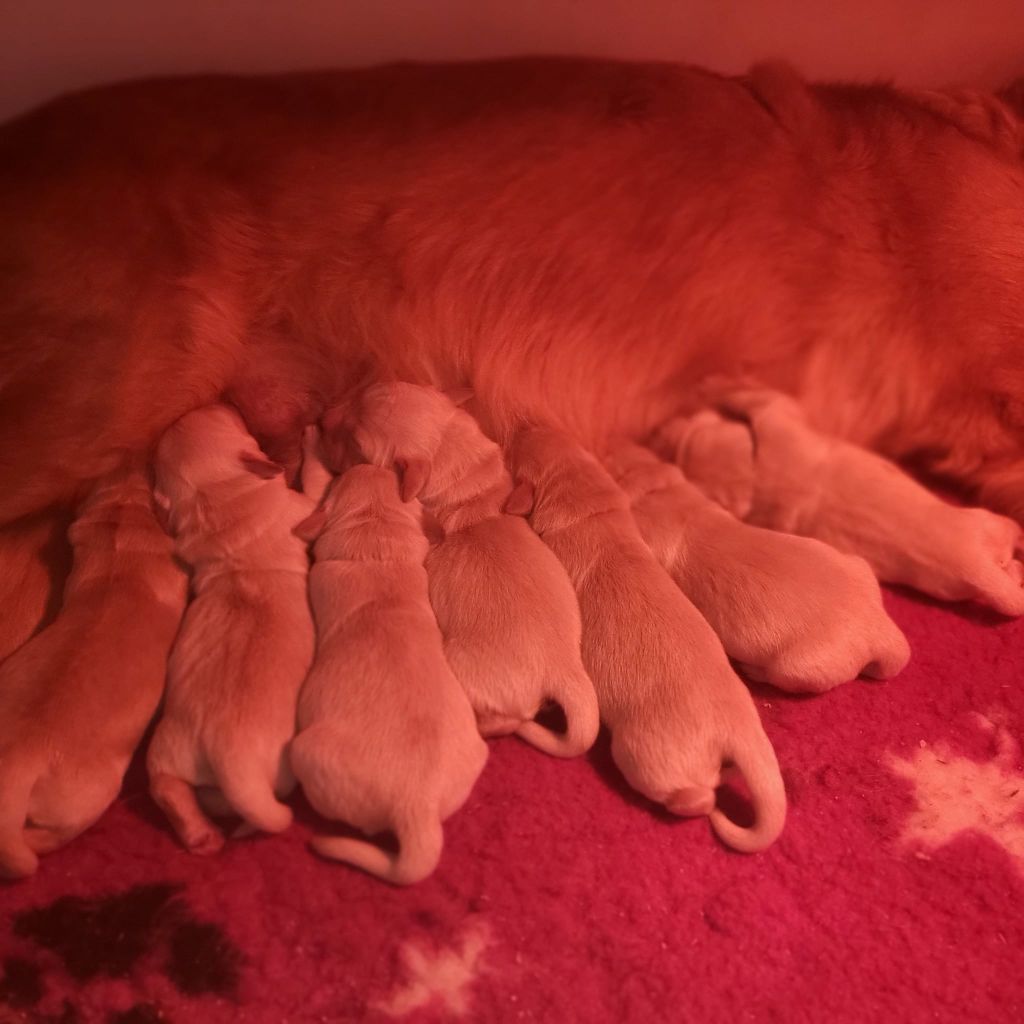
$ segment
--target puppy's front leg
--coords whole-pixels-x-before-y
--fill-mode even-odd
[[[654,559],[632,521],[627,498],[599,463],[565,434],[538,428],[521,431],[510,450],[515,475],[533,485],[535,500],[530,522],[564,565],[576,590],[581,612],[583,661],[597,692],[602,717],[612,732],[612,754],[631,786],[681,815],[709,814],[716,833],[728,844],[746,852],[765,848],[780,834],[785,818],[785,794],[776,759],[748,692],[733,671],[715,634]],[[745,776],[754,800],[757,822],[749,829],[740,828],[715,806],[715,792],[724,772],[735,766]]]

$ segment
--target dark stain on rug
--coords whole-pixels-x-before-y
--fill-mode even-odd
[[[151,1004],[139,1004],[125,1011],[112,1014],[107,1018],[107,1024],[169,1024],[168,1018],[155,1006]]]
[[[0,1003],[15,1008],[31,1007],[38,1003],[43,994],[42,971],[38,966],[25,959],[14,957],[7,957],[3,963],[3,975],[0,979]]]
[[[86,982],[98,976],[127,977],[133,968],[150,949],[178,891],[178,887],[166,884],[137,886],[122,893],[96,899],[63,897],[48,906],[23,912],[14,919],[14,934],[28,939],[56,954],[71,977],[80,982]]]
[[[25,910],[13,918],[13,933],[56,955],[70,979],[82,986],[99,977],[128,978],[142,965],[158,966],[184,997],[210,995],[236,999],[243,957],[217,924],[195,918],[182,895],[182,886],[168,883],[135,886],[125,891],[97,898],[63,897],[46,906]],[[0,983],[0,1006],[29,1011],[43,1000],[46,989],[44,967],[23,956],[5,958]],[[108,1024],[170,1024],[159,1006],[144,1002],[110,1016]],[[41,1017],[37,1012],[32,1019],[60,1024],[72,1024],[80,1018],[75,1006],[66,1000],[60,1015]]]
[[[164,972],[180,992],[187,995],[199,995],[208,993],[231,995],[237,990],[241,957],[237,949],[228,941],[220,928],[213,924],[191,920],[179,922],[170,938],[170,955]]]

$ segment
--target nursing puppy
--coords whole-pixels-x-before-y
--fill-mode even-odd
[[[294,733],[297,693],[314,655],[314,631],[307,593],[308,561],[306,546],[292,531],[313,509],[311,500],[286,488],[280,467],[268,461],[233,410],[217,404],[186,415],[168,430],[159,443],[155,460],[157,492],[176,538],[176,552],[192,569],[192,599],[169,661],[166,703],[147,755],[151,791],[185,846],[195,853],[213,853],[224,842],[220,832],[201,810],[193,787],[212,787],[202,800],[213,813],[237,812],[250,826],[269,832],[279,832],[291,824],[291,811],[277,800],[295,785],[284,755]]]
[[[185,606],[187,578],[172,559],[172,544],[153,514],[151,485],[141,466],[130,465],[100,480],[80,508],[68,534],[74,561],[64,590],[63,606],[56,620],[22,646],[0,666],[0,758],[3,798],[0,808],[0,876],[19,877],[35,872],[38,855],[56,849],[92,825],[115,798],[132,755],[152,717],[163,692],[167,657]]]
[[[840,553],[817,541],[748,526],[703,495],[680,471],[644,447],[627,443],[613,449],[604,463],[630,500],[636,525],[654,555],[719,636],[726,651],[750,677],[794,692],[822,692],[862,674],[885,679],[901,671],[911,654],[906,639],[884,610],[878,585],[864,560]]]
[[[579,599],[583,625],[582,644],[584,662],[596,687],[602,717],[612,732],[612,755],[629,784],[648,797],[680,815],[708,814],[715,831],[726,844],[747,852],[765,848],[779,835],[785,820],[785,792],[776,760],[749,693],[731,668],[717,636],[655,560],[633,522],[627,497],[598,462],[564,433],[536,428],[519,432],[510,451],[513,471],[535,489],[531,524],[567,569]],[[757,818],[750,829],[738,827],[715,804],[715,790],[726,771],[736,768],[746,777]]]
[[[703,469],[714,462],[747,479],[746,517],[750,523],[822,540],[839,550],[863,556],[884,582],[908,585],[937,598],[954,601],[975,600],[1011,617],[1024,614],[1024,566],[1020,558],[1024,541],[1018,523],[984,509],[952,506],[931,493],[892,463],[874,453],[811,429],[796,401],[770,389],[747,386],[722,391],[716,405],[736,422],[707,411],[695,428],[683,421],[670,421],[660,432],[664,447],[695,482],[704,487]],[[737,430],[749,434],[745,446],[737,440]],[[713,491],[722,492],[717,479],[709,484]]]
[[[310,574],[310,596],[316,621],[316,659],[301,692],[298,709],[299,731],[291,746],[292,768],[312,806],[325,817],[344,821],[370,835],[390,830],[398,838],[399,852],[392,854],[366,840],[320,835],[310,843],[323,856],[345,861],[395,884],[410,884],[428,876],[439,862],[443,844],[442,821],[463,805],[486,761],[488,748],[477,732],[471,707],[444,657],[441,636],[429,603],[424,560],[429,545],[421,527],[419,502],[402,500],[393,470],[357,464],[333,482],[322,505],[299,528],[299,533],[314,543],[314,564]]]
[[[426,560],[431,602],[445,641],[445,655],[468,695],[484,737],[515,733],[547,753],[565,757],[581,754],[594,743],[599,726],[597,699],[580,657],[580,615],[573,589],[561,565],[520,516],[508,513],[528,508],[530,496],[522,487],[514,488],[499,447],[486,438],[473,418],[439,390],[403,383],[373,385],[360,395],[352,422],[355,442],[368,460],[379,465],[396,465],[402,473],[402,494],[408,501],[417,496],[445,534],[431,549]],[[533,719],[549,701],[560,705],[567,721],[565,734],[553,732]]]

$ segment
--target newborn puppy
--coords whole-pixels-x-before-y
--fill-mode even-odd
[[[597,461],[566,435],[547,429],[529,429],[519,432],[510,451],[514,472],[534,487],[533,527],[564,565],[576,589],[582,614],[582,655],[596,687],[602,716],[612,733],[612,755],[630,785],[680,815],[709,814],[713,828],[724,842],[738,850],[753,851],[767,847],[781,832],[785,815],[785,794],[776,759],[748,691],[734,673],[716,635],[652,556],[630,515],[628,499]],[[749,829],[739,827],[714,805],[723,770],[741,770],[751,791],[757,821]]]
[[[748,526],[715,504],[684,478],[682,472],[641,446],[626,444],[613,449],[605,464],[630,499],[635,522],[654,555],[716,631],[728,655],[739,663],[750,677],[794,692],[822,692],[862,674],[886,679],[902,670],[910,656],[907,640],[885,612],[877,582],[864,560],[840,553],[817,541]]]
[[[507,514],[530,504],[527,490],[514,487],[499,447],[486,438],[473,418],[436,389],[401,383],[374,385],[363,393],[354,425],[355,441],[370,462],[397,466],[403,471],[402,492],[406,500],[417,496],[445,534],[432,549],[426,559],[431,601],[445,641],[445,655],[468,695],[484,737],[514,733],[549,754],[568,757],[581,754],[593,744],[599,727],[597,699],[581,660],[579,610],[571,584],[558,561],[519,515]],[[548,701],[561,705],[567,722],[565,734],[553,732],[533,719]]]
[[[294,732],[297,693],[314,655],[314,631],[307,593],[308,557],[306,546],[292,531],[313,509],[311,500],[288,489],[279,466],[268,461],[233,410],[218,404],[185,415],[163,435],[156,453],[157,494],[176,537],[176,553],[192,567],[192,599],[169,661],[166,704],[147,754],[151,791],[185,846],[197,854],[218,850],[223,838],[199,807],[193,787],[216,787],[203,801],[213,813],[236,811],[251,826],[273,833],[289,826],[292,812],[274,797],[288,792],[294,784],[284,752]]]
[[[399,851],[391,854],[371,842],[354,838],[317,836],[310,843],[319,854],[347,862],[395,884],[409,884],[425,878],[436,868],[443,846],[442,822],[465,802],[486,761],[487,747],[476,731],[472,710],[444,655],[441,637],[430,605],[423,562],[429,546],[421,528],[419,502],[401,500],[393,470],[357,464],[332,483],[322,506],[298,528],[301,535],[315,543],[309,590],[317,627],[316,659],[301,692],[298,710],[299,731],[291,746],[292,767],[313,807],[326,817],[347,822],[369,835],[391,830],[399,840]]]
[[[74,553],[58,618],[0,665],[0,876],[19,877],[35,872],[38,854],[54,850],[92,825],[116,797],[129,761],[157,707],[163,691],[167,656],[186,603],[186,577],[173,561],[172,544],[154,515],[150,483],[141,466],[129,466],[100,480],[80,508],[68,535]]]
[[[747,476],[751,495],[746,517],[751,523],[819,539],[838,549],[865,557],[881,580],[910,586],[943,600],[976,600],[1012,617],[1024,614],[1024,571],[1021,528],[1014,521],[981,508],[960,508],[946,503],[881,456],[812,430],[795,401],[777,392],[756,387],[725,391],[716,404],[742,423],[706,413],[696,436],[685,422],[672,421],[661,430],[662,450],[672,452],[686,474],[703,487],[703,475],[687,456],[698,438],[707,465],[715,448],[720,462]],[[752,436],[744,451],[736,442],[736,430],[745,430]]]

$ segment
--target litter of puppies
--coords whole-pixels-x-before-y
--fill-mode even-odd
[[[1022,614],[1018,531],[1001,530],[1001,517],[946,505],[878,456],[812,432],[791,399],[742,384],[719,392],[711,408],[663,423],[646,446],[617,441],[598,457],[561,430],[525,424],[502,449],[463,406],[470,394],[393,381],[369,386],[304,431],[302,492],[289,487],[231,407],[217,404],[189,413],[164,432],[150,474],[137,462],[99,481],[71,527],[75,563],[58,620],[0,665],[0,711],[22,716],[40,741],[8,768],[17,795],[0,824],[0,872],[18,878],[36,871],[39,856],[69,841],[96,820],[115,795],[135,745],[163,700],[147,756],[151,793],[187,850],[213,854],[225,843],[215,817],[240,816],[247,831],[281,832],[293,819],[284,799],[297,783],[323,818],[363,832],[364,839],[322,831],[311,839],[312,850],[400,885],[427,878],[443,855],[443,821],[463,806],[487,760],[486,738],[514,734],[550,755],[576,757],[593,745],[601,721],[610,731],[613,758],[630,786],[682,817],[706,816],[724,844],[747,853],[767,848],[784,828],[786,797],[779,765],[740,675],[797,692],[820,692],[860,676],[890,679],[906,665],[910,647],[883,609],[876,574],[951,599],[975,598],[1009,614]],[[86,682],[93,671],[120,672],[131,698],[96,712],[119,716],[125,740],[97,794],[74,793],[65,768],[46,755],[45,719],[20,697],[24,680],[57,668]],[[741,827],[719,805],[718,788],[739,777],[749,792],[754,823]],[[537,719],[554,704],[563,712],[562,732]],[[924,547],[909,536],[923,524],[932,530]],[[395,837],[397,852],[379,843],[384,832]],[[860,505],[842,488],[853,479]],[[182,565],[191,573],[188,608]]]

